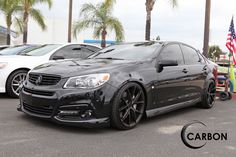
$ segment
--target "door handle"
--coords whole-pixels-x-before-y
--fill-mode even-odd
[[[188,70],[184,68],[182,71],[183,73],[187,73],[188,71]]]

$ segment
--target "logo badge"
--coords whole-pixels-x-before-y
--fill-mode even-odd
[[[210,141],[227,141],[228,136],[227,133],[227,132],[220,130],[210,130],[203,122],[197,121],[196,120],[189,123],[184,126],[183,127],[181,131],[181,138],[184,145],[192,149],[199,149],[203,147]]]
[[[37,85],[41,84],[42,80],[42,76],[40,74],[39,76],[35,82],[36,86]]]

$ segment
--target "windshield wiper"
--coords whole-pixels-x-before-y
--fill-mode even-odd
[[[123,60],[125,59],[117,58],[109,57],[105,57],[103,58],[93,58],[96,59],[103,59],[116,60]]]

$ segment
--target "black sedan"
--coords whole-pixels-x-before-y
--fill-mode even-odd
[[[210,108],[214,105],[215,99],[215,78],[212,69],[208,67],[205,59],[201,56],[197,50],[190,46],[179,42],[141,42],[116,45],[108,47],[102,50],[85,60],[71,60],[49,63],[39,66],[30,71],[25,82],[23,83],[20,95],[20,103],[18,110],[23,112],[30,116],[49,119],[62,124],[89,126],[109,124],[114,127],[120,129],[130,129],[136,126],[143,117],[149,117],[157,115],[180,108],[198,104],[203,108]]]

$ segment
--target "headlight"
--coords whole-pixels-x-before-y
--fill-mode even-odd
[[[99,73],[101,74],[96,74],[86,75],[74,77],[69,78],[67,82],[65,83],[64,88],[84,88],[82,89],[90,88],[94,88],[98,87],[102,85],[108,81],[110,77],[110,74],[108,73]]]
[[[0,69],[3,69],[9,64],[5,62],[0,62]]]

